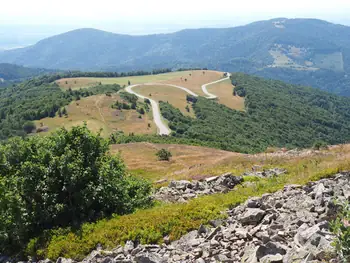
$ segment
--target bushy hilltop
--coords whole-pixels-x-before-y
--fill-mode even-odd
[[[318,142],[329,144],[343,143],[350,140],[350,99],[334,95],[311,88],[291,85],[278,81],[264,79],[239,73],[234,73],[231,78],[233,83],[236,87],[232,93],[245,98],[245,111],[236,111],[219,104],[215,101],[202,98],[194,98],[190,99],[197,119],[184,116],[179,110],[165,102],[160,103],[162,115],[169,120],[169,127],[174,131],[173,136],[180,138],[195,139],[222,149],[241,152],[255,152],[264,151],[268,146],[285,147],[309,147]]]
[[[266,21],[261,21],[239,27],[216,29],[192,29],[169,34],[138,36],[121,35],[92,29],[80,29],[45,39],[32,46],[0,53],[0,61],[28,66],[64,69],[129,71],[134,70],[148,70],[161,67],[179,68],[184,67],[206,67],[226,71],[240,71],[283,80],[305,85],[314,85],[319,88],[345,95],[350,95],[347,88],[349,83],[346,76],[350,71],[350,28],[314,19],[291,19],[280,18]]]

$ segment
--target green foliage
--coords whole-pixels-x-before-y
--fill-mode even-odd
[[[125,92],[120,92],[120,97],[124,100],[132,104],[136,104],[138,100],[138,97],[136,95]]]
[[[314,143],[313,146],[314,149],[319,150],[323,148],[326,148],[327,147],[327,143],[323,141],[318,141]]]
[[[350,208],[349,203],[345,203],[347,204],[342,205],[341,213],[339,215],[336,220],[332,223],[331,227],[332,231],[336,238],[335,239],[334,244],[337,251],[337,253],[343,261],[344,262],[349,262],[350,258]]]
[[[70,226],[77,227],[83,222],[92,221],[115,214],[125,214],[133,212],[137,208],[148,207],[151,203],[149,196],[152,186],[147,182],[127,175],[123,162],[119,157],[108,154],[109,146],[108,142],[101,137],[90,132],[84,125],[83,127],[73,127],[71,131],[61,129],[52,135],[47,137],[12,138],[6,143],[0,146],[0,254],[18,252],[32,237],[52,228]]]
[[[0,89],[0,140],[6,139],[13,136],[23,136],[29,132],[23,130],[23,127],[26,122],[36,120],[47,117],[55,117],[56,113],[60,109],[74,100],[78,100],[82,97],[85,97],[97,94],[105,94],[106,92],[110,92],[114,93],[120,90],[120,86],[115,84],[111,85],[100,85],[86,89],[62,91],[56,84],[42,84],[37,86],[38,82],[34,79],[5,89]],[[64,108],[62,114],[67,115]]]
[[[204,142],[216,143],[221,149],[248,153],[265,151],[267,147],[277,147],[298,148],[311,147],[315,141],[322,141],[328,144],[334,144],[343,143],[350,140],[350,99],[334,95],[310,88],[290,85],[279,81],[267,80],[243,74],[237,73],[232,75],[232,80],[236,81],[236,91],[244,91],[246,112],[242,112],[230,109],[214,101],[200,97],[191,105],[196,115],[195,119],[185,116],[177,109],[165,102],[160,102],[160,109],[164,118],[169,121],[169,126],[173,131],[172,136],[182,138],[193,139]]]
[[[8,81],[18,81],[26,79],[47,73],[53,72],[53,70],[43,69],[33,68],[29,68],[12,64],[2,63],[0,63],[0,78],[2,78]]]
[[[156,155],[160,161],[170,161],[170,159],[172,156],[171,152],[166,149],[163,148],[157,152]]]
[[[36,127],[35,123],[31,121],[28,121],[24,123],[23,128],[23,129],[27,134],[33,132],[36,128]]]

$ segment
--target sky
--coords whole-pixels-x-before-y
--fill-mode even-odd
[[[0,26],[15,25],[28,26],[40,28],[52,28],[52,33],[83,27],[92,27],[118,33],[138,34],[161,33],[166,33],[185,28],[212,27],[227,27],[240,25],[259,20],[263,20],[278,17],[296,18],[297,17],[318,18],[337,23],[350,24],[349,14],[350,10],[350,0],[293,0],[288,2],[281,0],[217,0],[213,1],[203,0],[124,0],[35,0],[3,0],[0,6]]]

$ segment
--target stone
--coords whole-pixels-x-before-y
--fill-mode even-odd
[[[274,255],[269,255],[265,256],[259,260],[261,261],[259,262],[266,263],[283,263],[283,256],[281,254],[278,254]]]
[[[257,225],[263,218],[266,212],[258,208],[248,208],[245,213],[241,216],[240,220],[242,224],[250,224]]]
[[[135,258],[135,262],[138,263],[163,263],[167,262],[163,260],[159,255],[151,253],[144,253],[137,255]]]

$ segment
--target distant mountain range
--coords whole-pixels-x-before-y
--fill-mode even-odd
[[[291,19],[280,18],[271,20],[257,22],[244,26],[219,29],[197,29],[185,30],[170,34],[164,34],[141,36],[133,36],[116,34],[92,29],[80,29],[45,39],[32,46],[24,48],[0,52],[0,62],[12,63],[27,66],[55,69],[76,70],[93,70],[116,71],[147,70],[158,68],[203,67],[226,71],[240,71],[265,77],[279,79],[297,84],[310,85],[342,95],[350,95],[350,81],[347,76],[350,75],[350,27],[338,25],[315,19]]]

